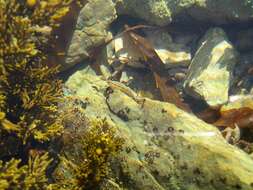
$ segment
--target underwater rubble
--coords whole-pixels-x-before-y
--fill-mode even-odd
[[[253,184],[253,58],[252,54],[253,0],[230,0],[226,1],[200,0],[161,0],[157,1],[145,0],[16,0],[0,1],[0,190],[22,189],[69,190],[140,190],[253,190]]]

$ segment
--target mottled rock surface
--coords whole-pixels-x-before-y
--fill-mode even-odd
[[[228,101],[228,94],[230,85],[232,81],[233,69],[236,62],[237,53],[232,44],[228,40],[223,30],[219,28],[213,28],[208,31],[200,42],[200,45],[191,63],[184,86],[187,93],[197,98],[205,100],[208,105],[215,107],[225,103]]]
[[[252,12],[253,10],[253,2],[249,0],[199,0],[155,0],[114,0],[117,4],[117,10],[119,14],[125,14],[140,18],[145,20],[152,24],[163,25],[170,23],[173,19],[177,18],[180,14],[184,13],[185,17],[184,18],[190,17],[198,20],[206,22],[210,21],[216,23],[226,23],[234,21],[247,21],[252,20],[253,16]]]
[[[205,123],[194,116],[179,109],[175,106],[171,104],[138,97],[129,89],[115,87],[112,82],[104,81],[97,76],[85,74],[79,70],[69,78],[65,85],[73,92],[73,95],[79,98],[85,114],[88,118],[106,118],[112,125],[117,127],[126,141],[124,150],[120,154],[111,164],[113,173],[107,184],[110,188],[115,189],[144,190],[175,190],[179,189],[196,190],[237,190],[235,189],[251,190],[253,183],[253,161],[247,154],[236,148],[226,143],[217,129],[213,126]],[[70,141],[68,146],[63,149],[63,155],[70,155],[69,160],[74,159],[69,152],[74,151],[82,151],[77,143]],[[68,177],[68,171],[62,171],[60,163],[56,171],[60,173],[64,172],[64,176]],[[80,130],[81,126],[78,130],[73,130],[73,137]],[[78,143],[78,138],[73,139]]]
[[[253,19],[253,2],[249,0],[219,0],[215,1],[211,0],[156,0],[158,1],[150,0],[94,0],[92,1],[88,1],[84,8],[80,12],[74,33],[67,52],[67,56],[62,68],[65,70],[70,67],[81,61],[89,56],[89,50],[100,45],[104,42],[106,38],[109,38],[108,29],[109,25],[116,20],[117,15],[127,15],[145,20],[151,24],[160,25],[164,26],[172,22],[172,20],[182,20],[187,22],[187,19],[192,19],[206,23],[211,22],[217,24],[223,24],[244,21],[249,21]],[[184,52],[178,52],[180,56],[188,62],[188,54]],[[241,40],[238,45],[243,48],[246,46],[250,46],[250,44],[242,40]],[[175,54],[169,56],[175,57]],[[162,51],[161,54],[165,54]]]
[[[64,70],[89,57],[89,50],[100,45],[105,42],[106,38],[110,38],[110,34],[108,32],[108,28],[112,21],[114,21],[117,17],[114,3],[110,0],[92,0],[87,3],[82,9],[79,14],[75,30],[68,49],[65,62],[63,66],[63,70]]]

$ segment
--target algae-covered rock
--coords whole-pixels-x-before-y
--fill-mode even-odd
[[[169,23],[180,15],[185,14],[189,19],[189,17],[206,22],[209,21],[216,23],[226,23],[236,21],[247,21],[252,20],[253,16],[252,12],[253,10],[253,2],[249,0],[199,0],[155,0],[114,0],[117,4],[117,9],[119,14],[125,14],[140,18],[145,20],[153,24],[161,25],[165,25]]]
[[[109,25],[116,19],[116,12],[114,3],[110,0],[95,0],[91,1],[88,1],[84,7],[81,10],[79,14],[75,30],[68,49],[66,59],[64,65],[64,70],[89,57],[89,51],[90,49],[102,44],[106,39],[110,37],[108,30]]]
[[[207,31],[207,32],[201,41],[198,49],[191,63],[188,73],[187,78],[184,85],[187,93],[197,98],[200,98],[206,101],[208,105],[215,107],[225,103],[228,101],[228,96],[229,88],[231,84],[232,80],[232,74],[233,70],[236,60],[237,55],[236,51],[232,45],[228,40],[223,30],[219,28],[214,28]]]
[[[131,89],[112,81],[103,81],[100,77],[89,75],[85,75],[78,71],[69,78],[65,85],[72,91],[74,97],[78,98],[84,114],[90,119],[106,118],[106,120],[118,129],[120,134],[125,140],[124,147],[121,153],[111,161],[111,166],[112,172],[104,184],[117,189],[121,189],[138,190],[138,189],[149,190],[153,189],[158,190],[184,189],[191,190],[215,190],[219,189],[228,190],[238,189],[251,190],[253,183],[253,160],[244,152],[228,144],[223,138],[220,133],[214,126],[207,124],[196,117],[179,109],[175,106],[171,104],[142,98],[136,95]],[[73,139],[76,143],[69,139],[65,139],[66,146],[62,149],[62,155],[69,155],[68,159],[73,160],[78,160],[79,151],[83,151],[80,147],[77,137],[81,130],[86,128],[80,124],[79,128],[72,129],[72,135]],[[68,171],[60,169],[64,166],[60,163],[54,175],[63,176],[69,179]],[[77,114],[73,121],[81,119]],[[71,152],[75,152],[75,158]]]
[[[172,13],[170,7],[170,6],[166,0],[152,1],[154,0],[114,0],[117,6],[116,6],[118,14],[124,14],[143,19],[151,23],[159,25],[165,25],[171,22],[172,20]]]

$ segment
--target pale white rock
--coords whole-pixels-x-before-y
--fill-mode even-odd
[[[134,45],[131,39],[129,39],[128,35],[123,35],[117,38],[112,42],[115,54],[114,55],[120,62],[124,64],[128,64],[129,66],[138,67],[144,67],[140,62],[140,60],[143,60],[143,56],[139,49]]]
[[[169,68],[179,66],[185,65],[186,66],[190,63],[191,59],[191,54],[188,52],[182,51],[178,52],[174,52],[169,50],[163,49],[156,49],[155,47],[155,50],[158,55],[163,62],[166,66],[166,68]]]
[[[156,52],[165,65],[166,68],[170,68],[180,66],[185,66],[189,65],[192,57],[191,56],[190,49],[183,43],[175,43],[173,39],[167,31],[163,30],[156,30],[154,31],[150,31],[146,32],[146,37],[148,41],[150,41],[154,48]]]

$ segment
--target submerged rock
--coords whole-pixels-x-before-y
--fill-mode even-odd
[[[114,0],[114,1],[116,5],[117,11],[119,15],[127,15],[135,17],[146,20],[147,22],[158,25],[166,25],[172,21],[172,13],[169,5],[166,0],[152,1],[154,0]]]
[[[187,93],[197,98],[205,100],[208,105],[215,107],[225,103],[228,101],[228,95],[230,84],[231,86],[233,69],[236,62],[237,53],[233,46],[228,40],[223,30],[219,28],[213,28],[208,31],[203,38],[200,43],[200,45],[191,63],[184,86]]]
[[[226,111],[234,109],[247,108],[253,109],[253,96],[252,94],[249,94],[245,95],[234,95],[229,97],[229,102],[226,104],[222,106],[220,110],[222,111]]]
[[[76,64],[84,59],[89,57],[89,50],[105,42],[107,38],[110,38],[110,34],[108,32],[108,27],[117,17],[114,3],[110,0],[93,0],[88,2],[82,9],[79,14],[75,30],[67,52],[66,59],[63,68],[65,70],[70,67]]]
[[[169,24],[172,20],[184,15],[186,19],[191,18],[202,21],[206,22],[211,21],[211,22],[220,24],[223,23],[227,23],[235,21],[248,21],[253,19],[252,10],[253,12],[253,2],[248,0],[226,0],[228,1],[220,0],[176,0],[156,0],[158,1],[150,0],[114,0],[117,5],[117,10],[118,14],[122,14],[140,18],[145,20],[150,23],[158,25],[165,25]]]
[[[170,36],[168,32],[162,30],[159,30],[155,31],[150,31],[146,32],[147,36],[146,38],[150,41],[154,48],[156,52],[165,65],[165,68],[169,68],[181,66],[187,66],[190,64],[191,58],[190,47],[189,49],[186,45],[186,41],[185,43],[175,43],[173,38]]]
[[[236,35],[235,38],[235,45],[238,50],[244,52],[252,51],[253,47],[252,40],[253,42],[253,30],[251,27],[250,29],[244,30],[239,31]]]
[[[215,190],[220,189],[227,190],[236,189],[251,190],[253,182],[253,160],[244,152],[228,144],[223,138],[220,133],[214,126],[207,124],[196,117],[179,109],[175,106],[171,104],[138,97],[132,90],[121,85],[114,85],[113,81],[103,81],[99,77],[91,75],[85,75],[80,72],[76,72],[67,80],[66,85],[85,106],[82,111],[90,119],[105,118],[117,128],[125,140],[124,150],[111,162],[112,174],[105,184],[117,189],[142,190],[148,190],[152,189],[161,190],[179,189],[198,190]],[[78,151],[84,151],[79,148],[79,143],[70,143],[73,141],[66,141],[67,146],[62,148],[62,154],[69,155],[68,159],[79,160],[69,153],[75,151],[75,156],[79,156]],[[63,164],[59,163],[55,176],[60,175],[68,178],[68,171],[61,169]],[[79,128],[71,130],[74,138],[80,130],[86,127],[81,125]],[[76,115],[76,120],[80,116]],[[73,139],[78,142],[78,138]]]
[[[159,30],[157,31],[151,31],[145,32],[146,34],[145,39],[150,42],[155,51],[164,64],[165,68],[169,68],[181,66],[185,66],[189,65],[191,60],[191,56],[190,49],[186,47],[186,45],[182,43],[174,43],[171,37],[168,33],[164,31]],[[145,67],[143,63],[141,63],[145,61],[142,53],[129,37],[128,35],[122,35],[110,43],[107,48],[108,49],[108,56],[112,50],[115,53],[108,57],[110,64],[110,60],[118,60],[122,63],[124,63],[130,66],[139,68],[143,68]]]
[[[110,57],[108,62],[115,62],[112,60],[119,60],[122,64],[126,64],[130,66],[140,68],[144,68],[144,66],[141,62],[142,59],[143,61],[143,56],[141,52],[136,46],[127,34],[126,34],[117,38],[109,44],[107,48],[111,49],[113,52],[112,56]]]
[[[235,80],[235,85],[232,86],[231,91],[232,94],[244,94],[251,93],[252,95],[253,81],[252,69],[253,59],[253,53],[251,50],[250,52],[243,54],[241,53],[237,64],[234,70]]]
[[[192,18],[202,21],[206,23],[210,21],[216,23],[229,23],[232,21],[248,21],[253,19],[252,17],[253,5],[251,1],[244,0],[242,1],[234,0],[226,1],[220,0],[216,1],[208,0],[180,0],[176,1],[172,0],[161,0],[157,1],[149,0],[94,0],[88,2],[82,9],[79,15],[74,33],[69,45],[66,55],[65,63],[63,69],[64,70],[89,57],[89,50],[100,45],[109,38],[108,29],[110,24],[114,21],[118,15],[127,15],[146,20],[149,23],[157,25],[166,25],[172,22],[172,18],[175,20],[182,18]],[[180,62],[183,58],[187,62],[189,58],[188,52],[182,51],[175,51],[161,50],[159,54],[169,61]],[[245,42],[245,40],[240,40],[238,45],[243,48],[250,47],[249,43]],[[179,56],[181,60],[177,60]]]

